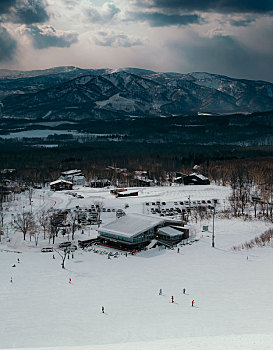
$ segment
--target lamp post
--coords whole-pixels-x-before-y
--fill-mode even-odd
[[[212,212],[213,218],[213,225],[212,240],[212,246],[214,249],[215,245],[215,239],[214,224],[214,220],[215,212],[215,208],[213,208],[213,214]]]

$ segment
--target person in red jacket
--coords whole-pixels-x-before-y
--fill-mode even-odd
[[[171,300],[171,302],[174,303],[174,297],[172,295]]]
[[[194,305],[194,300],[192,300],[192,308]]]
[[[104,313],[104,307],[102,305],[102,313]]]

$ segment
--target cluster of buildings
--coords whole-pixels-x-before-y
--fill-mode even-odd
[[[54,191],[69,190],[73,189],[73,185],[87,186],[88,182],[85,177],[81,170],[77,169],[73,169],[75,170],[70,170],[62,172],[60,178],[57,180],[50,183],[50,189]]]
[[[113,167],[109,165],[108,169],[110,173],[110,178],[93,178],[89,183],[80,169],[78,169],[63,171],[59,179],[50,183],[50,188],[55,191],[72,189],[73,185],[88,186],[95,188],[101,188],[113,185],[120,187],[149,187],[157,184],[156,180],[150,178],[148,172],[143,170],[139,171],[128,172],[127,169]],[[170,182],[187,185],[210,185],[210,180],[205,176],[198,173],[199,169],[199,166],[193,166],[193,173],[189,175],[177,172],[175,177],[170,180]]]

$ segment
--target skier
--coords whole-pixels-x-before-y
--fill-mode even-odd
[[[162,289],[159,290],[159,295],[162,295]]]
[[[177,253],[179,253],[180,249],[179,251],[179,247],[177,250]]]
[[[53,259],[55,259],[54,253],[53,255]]]
[[[194,305],[194,300],[192,300],[192,308]]]
[[[14,282],[13,281],[12,278],[11,276],[10,283]]]
[[[16,267],[15,263],[14,265],[13,263],[12,267]]]
[[[102,305],[102,313],[104,313],[104,307]]]
[[[187,289],[183,288],[183,294],[186,294],[186,290]]]
[[[71,285],[71,278],[69,278],[69,282]]]
[[[171,300],[171,302],[174,303],[174,297],[172,295]]]
[[[20,263],[19,257],[17,260],[18,263]]]

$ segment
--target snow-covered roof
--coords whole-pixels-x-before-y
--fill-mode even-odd
[[[72,175],[77,174],[82,172],[82,171],[78,169],[73,169],[75,170],[71,170],[62,172],[62,175]]]
[[[203,175],[194,173],[193,173],[189,175],[191,176],[195,176],[202,180],[208,180],[208,178]]]
[[[131,237],[135,236],[152,228],[164,222],[163,219],[140,214],[128,214],[112,222],[101,227],[98,231],[127,237]]]
[[[72,182],[61,179],[59,179],[50,183],[50,186],[55,184],[62,183],[67,183],[72,185]]]
[[[158,230],[158,232],[166,235],[172,236],[183,235],[183,232],[180,231],[172,227],[168,226],[164,227],[163,227]]]

